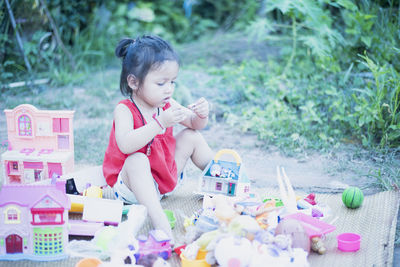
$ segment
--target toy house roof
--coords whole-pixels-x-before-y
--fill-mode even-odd
[[[236,180],[240,183],[252,183],[247,175],[246,168],[245,170],[244,164],[241,164],[240,167],[236,167],[236,163],[232,162],[226,162],[223,164],[227,165],[228,164],[234,168],[238,168],[239,169],[238,173],[239,172],[235,180]],[[201,177],[201,179],[210,179],[214,181],[220,180],[222,181],[226,181],[227,179],[228,178],[222,177],[216,177],[210,176],[210,168],[214,163],[215,165],[214,161],[211,161],[202,172]]]
[[[73,110],[42,110],[38,109],[34,106],[29,104],[22,104],[12,109],[6,109],[3,111],[7,114],[8,113],[16,112],[21,110],[25,110],[25,112],[33,112],[37,114],[41,114],[41,113],[45,114],[54,115],[62,115],[71,116],[76,112]]]
[[[70,209],[70,201],[65,192],[65,182],[58,181],[56,185],[52,184],[48,185],[38,185],[34,184],[22,185],[18,184],[18,185],[13,184],[9,185],[3,185],[0,194],[0,206],[3,206],[8,203],[16,203],[21,206],[25,206],[30,208],[35,206],[39,202],[46,196],[48,196],[61,206],[66,209]]]
[[[143,235],[139,235],[137,239],[140,241],[145,242],[149,239],[159,243],[161,242],[165,242],[170,241],[170,239],[165,232],[155,229],[157,230],[153,230],[149,231],[149,235],[147,236]]]

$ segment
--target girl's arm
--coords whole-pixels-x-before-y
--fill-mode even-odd
[[[128,107],[123,104],[118,104],[115,109],[114,112],[115,132],[115,136],[117,144],[122,153],[127,154],[131,154],[145,146],[148,143],[162,130],[155,120],[151,120],[144,126],[137,129],[133,129],[134,124],[132,115]]]
[[[192,129],[198,130],[202,129],[206,126],[208,122],[209,106],[208,102],[203,98],[198,99],[195,103],[191,104],[188,106],[189,108],[184,107],[177,102],[173,99],[170,99],[170,101],[171,107],[175,107],[181,109],[182,109],[185,114],[186,115],[184,120],[180,123],[185,126]]]

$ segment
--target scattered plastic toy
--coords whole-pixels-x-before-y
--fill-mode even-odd
[[[312,205],[316,205],[317,204],[315,200],[315,195],[316,194],[312,193],[310,194],[305,198],[303,199]]]
[[[312,237],[311,240],[311,247],[312,251],[316,252],[321,255],[326,253],[326,249],[324,244],[321,238],[319,237]]]
[[[154,254],[161,257],[166,260],[171,256],[171,252],[172,248],[170,243],[171,239],[161,230],[153,230],[149,232],[148,237],[141,235],[138,236],[139,246],[139,251],[135,254],[137,261],[145,255]]]
[[[360,207],[362,205],[364,198],[363,192],[357,187],[350,187],[346,189],[345,189],[343,193],[342,194],[342,200],[344,204],[347,208],[355,209]]]

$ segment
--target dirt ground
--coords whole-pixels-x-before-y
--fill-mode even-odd
[[[315,154],[311,155],[305,160],[304,158],[298,159],[282,155],[277,149],[271,148],[265,148],[255,135],[240,132],[223,123],[216,123],[201,132],[209,143],[213,150],[217,151],[224,148],[232,149],[238,152],[246,169],[247,174],[256,187],[277,187],[276,172],[276,167],[281,166],[285,168],[287,174],[291,181],[294,188],[306,192],[325,193],[340,192],[349,185],[359,185],[369,183],[364,179],[355,179],[354,174],[350,172],[331,173],[327,172],[337,163],[322,154]],[[194,169],[194,167],[189,166],[188,171]],[[369,189],[368,192],[372,193],[375,189]]]

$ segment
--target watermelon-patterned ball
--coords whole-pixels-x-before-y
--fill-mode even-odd
[[[352,209],[355,209],[361,206],[363,202],[364,198],[363,192],[357,187],[350,187],[346,189],[345,189],[342,194],[342,200],[345,206]]]

